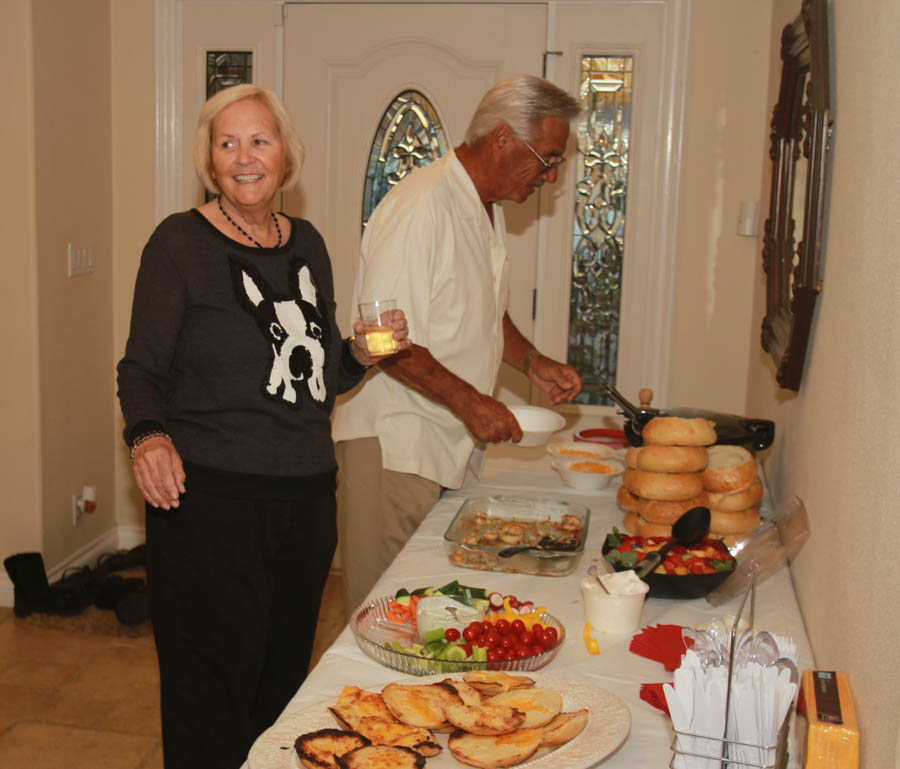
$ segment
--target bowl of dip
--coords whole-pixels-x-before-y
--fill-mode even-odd
[[[595,491],[609,486],[613,479],[621,476],[624,471],[624,464],[619,460],[613,457],[604,458],[579,458],[566,460],[558,459],[552,463],[566,485],[572,488],[584,491]]]

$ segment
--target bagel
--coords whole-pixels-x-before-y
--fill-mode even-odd
[[[656,472],[681,473],[703,471],[708,465],[708,456],[706,448],[701,446],[677,446],[647,445],[642,447],[630,447],[626,453],[625,462],[628,467]]]
[[[617,495],[617,502],[621,508],[627,511],[638,511],[640,502],[639,498],[634,495],[623,485],[618,488]]]
[[[708,492],[709,507],[722,511],[741,511],[753,507],[759,503],[763,495],[763,490],[761,482],[758,477],[746,488],[730,492]]]
[[[672,527],[668,525],[653,523],[647,521],[640,516],[637,512],[630,511],[626,513],[623,525],[626,531],[633,536],[639,536],[647,538],[654,537],[672,537]]]
[[[709,446],[715,444],[717,440],[714,422],[701,418],[687,418],[658,416],[650,420],[641,431],[641,436],[644,444],[671,446]]]
[[[745,535],[754,531],[760,524],[760,516],[758,508],[752,508],[742,511],[727,511],[710,509],[710,530],[720,536]]]
[[[754,457],[748,450],[740,446],[724,445],[718,445],[708,448],[709,464],[702,474],[703,485],[707,491],[720,492],[735,491],[749,487],[757,477],[757,469]]]
[[[683,500],[690,499],[700,494],[703,490],[703,480],[700,473],[661,473],[629,468],[623,474],[623,485],[634,495],[645,499],[664,500]]]
[[[647,522],[652,523],[671,525],[688,510],[698,506],[709,507],[710,503],[706,492],[702,492],[691,499],[680,501],[674,501],[639,499],[638,512]]]

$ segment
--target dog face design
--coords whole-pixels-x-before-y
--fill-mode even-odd
[[[271,348],[272,362],[265,388],[268,395],[294,405],[298,405],[298,389],[304,386],[315,402],[323,404],[327,395],[324,378],[326,337],[325,323],[318,305],[318,293],[309,267],[305,264],[292,265],[291,288],[295,296],[286,298],[277,296],[258,272],[251,265],[232,262],[232,273],[237,294],[243,305],[253,316]]]

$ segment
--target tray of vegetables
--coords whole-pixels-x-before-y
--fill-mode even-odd
[[[380,663],[408,674],[421,675],[482,669],[517,671],[532,671],[544,666],[555,657],[565,637],[565,628],[543,606],[483,588],[463,585],[455,580],[439,588],[423,587],[412,590],[402,589],[393,595],[365,603],[353,613],[350,624],[354,637],[362,651]]]
[[[649,586],[648,597],[672,599],[691,599],[703,597],[727,579],[735,571],[736,561],[722,541],[707,537],[693,547],[674,546],[668,553],[665,560],[652,572],[644,578]],[[617,572],[634,568],[648,552],[659,550],[669,538],[665,537],[644,538],[623,533],[615,528],[607,535],[602,551],[606,560]]]

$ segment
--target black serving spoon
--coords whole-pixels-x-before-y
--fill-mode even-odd
[[[497,555],[502,558],[508,558],[522,551],[535,549],[544,550],[575,551],[578,541],[574,539],[566,540],[555,539],[545,535],[537,543],[516,545],[499,551]]]
[[[708,534],[710,523],[710,510],[705,507],[699,506],[690,509],[681,515],[672,526],[672,537],[658,550],[647,554],[635,567],[636,576],[643,579],[665,560],[666,554],[675,546],[691,547],[704,538]]]

